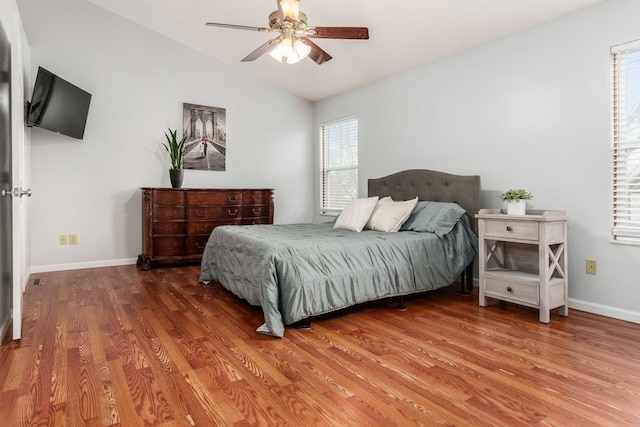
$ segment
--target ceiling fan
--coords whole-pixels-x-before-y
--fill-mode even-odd
[[[276,0],[278,9],[269,15],[269,27],[257,27],[209,22],[205,25],[218,27],[266,32],[280,32],[278,36],[268,41],[244,58],[242,62],[253,61],[268,52],[276,60],[290,64],[296,63],[307,56],[320,65],[332,59],[330,55],[309,39],[312,38],[345,39],[369,39],[368,27],[307,27],[307,16],[299,10],[299,0]]]

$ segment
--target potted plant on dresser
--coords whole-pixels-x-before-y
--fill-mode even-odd
[[[510,189],[499,196],[503,202],[506,202],[507,206],[507,215],[526,215],[526,201],[533,198],[532,194],[523,189]]]
[[[185,151],[184,152],[185,146],[186,136],[183,136],[181,140],[177,140],[177,129],[173,131],[168,127],[169,134],[165,133],[167,144],[163,143],[163,145],[169,153],[171,166],[169,171],[172,188],[181,188],[183,177],[183,162]]]

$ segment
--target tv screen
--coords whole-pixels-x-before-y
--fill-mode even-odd
[[[27,118],[27,124],[68,136],[79,139],[83,138],[91,98],[91,94],[39,66]]]

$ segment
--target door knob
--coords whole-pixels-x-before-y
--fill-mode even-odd
[[[21,188],[15,187],[13,193],[14,197],[23,197],[25,194],[27,197],[31,197],[32,193],[32,190],[30,189],[25,190]]]

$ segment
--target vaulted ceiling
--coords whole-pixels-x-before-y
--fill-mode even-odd
[[[349,40],[313,39],[319,46],[333,56],[332,60],[320,66],[308,58],[295,65],[279,63],[266,54],[252,62],[240,62],[244,57],[271,38],[275,34],[204,26],[207,21],[268,28],[268,15],[278,8],[275,0],[87,0],[96,5],[193,48],[230,66],[312,101],[317,101],[415,67],[465,50],[600,2],[605,0],[410,0],[396,1],[364,0],[300,0],[300,9],[308,16],[308,26],[360,26],[369,28],[370,40]]]

